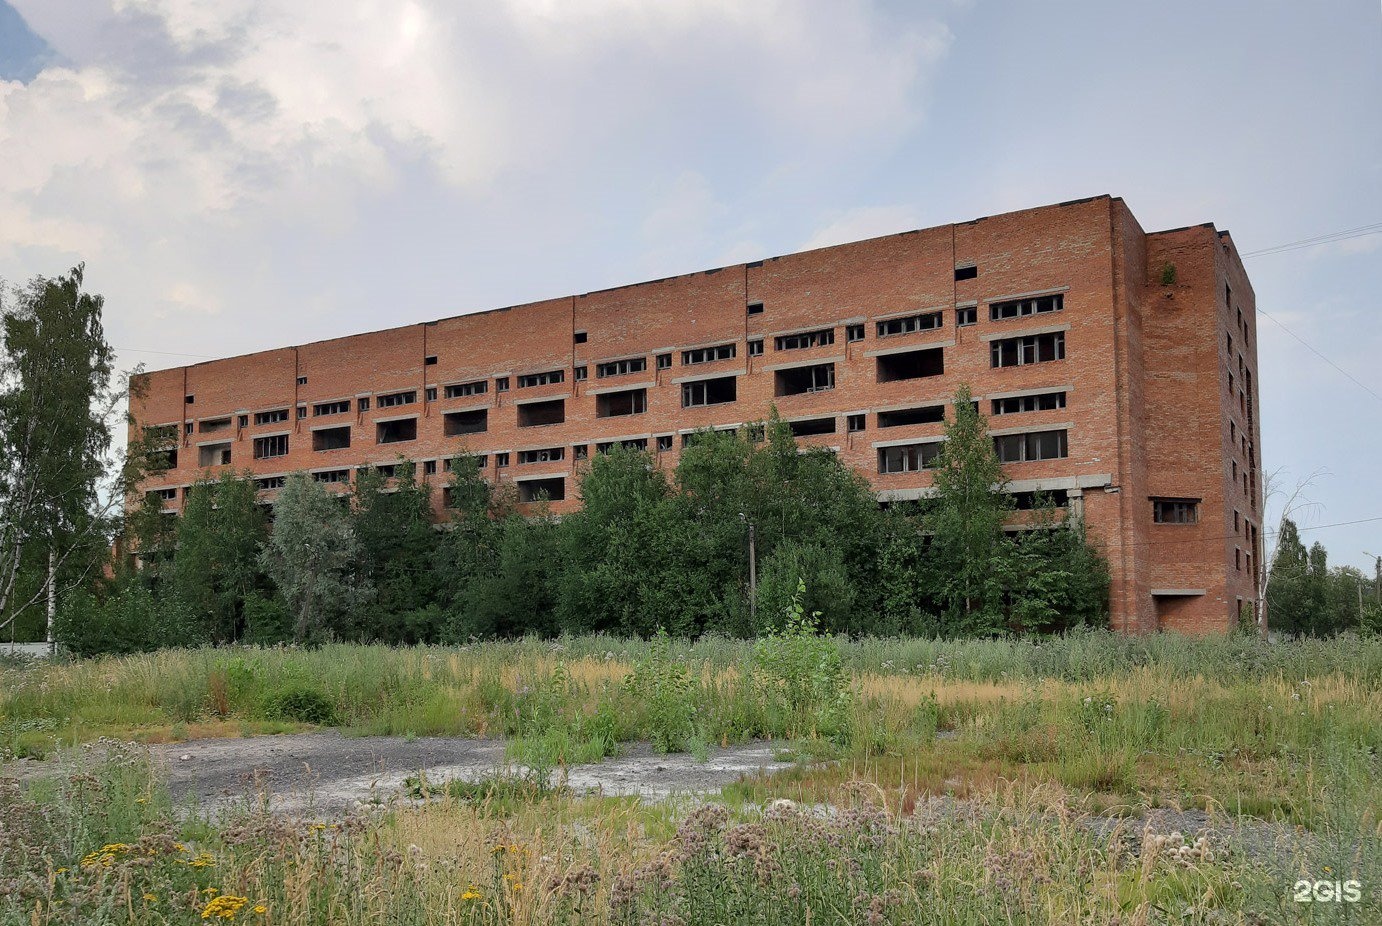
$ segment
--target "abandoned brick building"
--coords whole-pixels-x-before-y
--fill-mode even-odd
[[[191,484],[229,469],[252,471],[267,502],[289,472],[303,471],[343,492],[359,468],[413,460],[431,484],[440,511],[448,460],[462,450],[479,457],[489,479],[513,483],[524,500],[547,496],[558,513],[579,503],[576,482],[583,460],[619,442],[643,447],[670,467],[693,431],[764,419],[774,404],[804,444],[826,446],[867,476],[883,501],[915,498],[927,492],[949,396],[963,382],[977,397],[1019,502],[1040,489],[1082,516],[1110,562],[1112,625],[1126,631],[1224,632],[1253,604],[1262,546],[1254,295],[1231,237],[1208,224],[1146,234],[1120,198],[1101,196],[654,281],[148,373],[133,408],[136,431],[156,436],[170,452],[171,467],[144,485],[176,512]]]

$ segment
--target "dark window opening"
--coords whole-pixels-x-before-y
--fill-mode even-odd
[[[438,471],[438,461],[434,460],[429,460],[424,462],[424,468],[423,470],[424,476],[436,475]]]
[[[298,376],[296,381],[299,386],[307,384],[308,380],[308,376]]]
[[[865,340],[865,326],[862,324],[850,324],[846,326],[846,338],[849,343]]]
[[[438,357],[435,355],[429,355],[424,358],[424,365],[429,366],[438,364]]]
[[[784,396],[832,390],[835,386],[835,366],[832,362],[805,367],[800,367],[775,371],[775,395],[780,397]]]
[[[531,388],[546,385],[558,384],[564,382],[564,370],[559,369],[536,373],[520,375],[517,380],[518,388]]]
[[[646,371],[646,357],[637,357],[599,363],[596,367],[596,378],[604,378],[631,374]]]
[[[488,385],[487,381],[481,380],[471,382],[448,385],[444,387],[444,398],[451,399],[480,395],[486,394]]]
[[[656,368],[661,371],[672,368],[673,358],[672,353],[663,353],[656,356]]]
[[[445,413],[443,417],[444,436],[452,436],[487,432],[488,418],[488,409],[483,409]]]
[[[237,418],[237,427],[242,429],[248,427],[249,419],[249,415],[239,415]]]
[[[148,493],[156,497],[161,501],[176,501],[177,495],[177,488],[167,488],[165,489],[158,489]]]
[[[286,422],[289,418],[289,414],[287,409],[279,409],[277,410],[255,413],[254,417],[254,421],[257,426]]]
[[[938,329],[943,326],[943,313],[938,311],[876,322],[876,329],[878,337],[884,337],[912,333],[920,331]]]
[[[1062,489],[1050,490],[1025,491],[1009,493],[1015,510],[1033,510],[1046,506],[1058,508],[1068,508],[1068,490]]]
[[[936,467],[938,462],[943,442],[933,442],[878,448],[879,472],[885,474],[913,472]]]
[[[645,413],[647,409],[647,390],[641,388],[632,390],[601,394],[596,397],[596,412],[598,418],[634,415]]]
[[[955,281],[962,281],[977,278],[978,272],[977,265],[969,265],[967,266],[957,266],[954,271],[954,277]]]
[[[351,442],[351,429],[348,425],[341,427],[319,429],[312,431],[313,451],[325,451],[350,448]]]
[[[232,445],[229,443],[204,445],[199,448],[199,465],[203,467],[226,465],[230,464],[232,460]]]
[[[733,402],[737,400],[737,378],[730,377],[702,380],[682,384],[682,401],[683,407],[705,406]]]
[[[1064,331],[1046,334],[1004,339],[991,342],[991,366],[995,368],[1018,366],[1065,359],[1065,338]]]
[[[313,406],[313,413],[314,417],[327,416],[338,414],[349,413],[351,404],[349,400],[340,401],[325,403],[318,403]]]
[[[1066,393],[1061,391],[1031,395],[993,399],[991,405],[992,415],[1000,415],[1049,410],[1062,409],[1066,407]]]
[[[1153,500],[1153,517],[1154,523],[1163,524],[1195,524],[1198,520],[1198,499],[1159,498]],[[1237,533],[1237,524],[1235,524],[1235,533]]]
[[[253,444],[253,458],[262,459],[287,455],[289,446],[288,435],[274,435],[255,438]]]
[[[565,480],[562,476],[548,479],[537,479],[525,480],[518,483],[519,501],[525,503],[545,501],[560,501],[565,499]]]
[[[756,315],[763,314],[764,310],[764,303],[760,301],[750,302],[747,305],[747,315]]]
[[[559,424],[565,422],[565,399],[560,399],[546,401],[526,403],[518,406],[517,417],[517,426],[522,427],[532,427]]]
[[[737,345],[732,343],[714,346],[687,350],[682,352],[682,365],[692,365],[735,358]]]
[[[1015,463],[1067,458],[1068,454],[1067,441],[1067,432],[1062,429],[1000,436],[994,438],[996,453],[1001,463]]]
[[[425,392],[425,400],[429,402],[433,402],[437,400],[438,396],[438,391],[436,387],[426,387]]]
[[[583,344],[588,342],[588,333],[585,331],[575,331],[573,337],[573,342],[576,344]]]
[[[884,355],[877,357],[877,381],[881,383],[943,375],[944,371],[943,350],[938,347]]]
[[[281,489],[286,485],[286,477],[281,475],[279,476],[262,477],[255,480],[257,490],[262,491]]]
[[[194,395],[189,394],[185,396],[185,404],[189,405],[194,404],[195,399]]]
[[[377,423],[377,443],[381,444],[398,442],[411,441],[417,439],[417,418],[412,418],[403,419],[381,422]]]
[[[956,320],[957,327],[970,326],[977,324],[977,306],[968,306],[966,307],[960,307],[955,310]]]
[[[358,401],[358,407],[360,412],[366,412],[370,410],[371,406],[371,399],[368,397],[361,397]]]
[[[775,337],[775,351],[782,351],[815,348],[835,344],[834,328],[826,328],[813,331],[779,336]]]
[[[647,450],[648,442],[646,438],[638,438],[634,439],[627,439],[615,441],[601,442],[596,445],[597,452],[601,454],[607,454],[612,451],[615,447],[622,447],[626,449],[645,451]]]
[[[748,356],[753,357],[762,356],[764,352],[764,342],[762,339],[748,340]]]
[[[495,454],[495,462],[496,468],[503,468],[509,466],[510,458],[508,452],[499,452]]]
[[[416,389],[407,391],[381,395],[378,396],[377,404],[379,408],[383,408],[396,407],[415,403],[417,399]]]
[[[1001,320],[1054,312],[1063,310],[1063,294],[1056,294],[1041,297],[990,303],[990,320]]]
[[[657,437],[656,442],[656,448],[658,452],[665,452],[673,450],[673,435],[662,435]]]
[[[518,461],[519,465],[562,461],[565,457],[565,447],[560,447],[546,448],[518,451]]]
[[[795,437],[800,437],[827,434],[832,434],[836,432],[836,418],[832,416],[821,418],[789,422],[790,433]]]
[[[509,377],[495,377],[495,388],[496,392],[505,392],[509,390]]]
[[[313,473],[312,475],[315,481],[322,483],[345,483],[349,481],[349,469],[341,469],[339,470],[324,471]]]
[[[230,429],[231,419],[228,417],[216,419],[206,420],[199,423],[199,430],[203,433],[212,433]]]
[[[308,418],[308,407],[304,405],[302,406],[298,406],[296,410],[296,419],[301,420]]]
[[[940,422],[944,421],[945,405],[933,405],[899,410],[883,411],[877,412],[877,424],[879,428],[886,428]]]
[[[588,459],[589,453],[589,444],[580,444],[578,445],[573,445],[573,460],[580,461]]]
[[[848,416],[847,421],[848,431],[852,433],[866,430],[866,414],[853,414]]]
[[[575,382],[585,382],[588,378],[588,367],[585,365],[581,365],[573,368],[573,378]]]

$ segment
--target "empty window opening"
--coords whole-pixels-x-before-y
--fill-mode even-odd
[[[203,445],[199,447],[199,465],[203,467],[226,465],[230,464],[232,459],[232,443],[223,443]]]
[[[298,386],[307,385],[308,380],[307,376],[298,376],[296,380]]]
[[[879,383],[943,375],[944,371],[943,352],[941,348],[929,348],[920,350],[883,355],[876,358],[877,379]]]
[[[531,388],[546,385],[558,384],[564,382],[564,370],[560,369],[521,375],[517,377],[518,388]]]
[[[446,385],[443,394],[445,398],[452,399],[486,394],[488,385],[486,380],[479,380],[470,382]]]
[[[205,420],[199,423],[199,429],[201,433],[213,433],[228,430],[231,425],[231,420],[228,416],[223,418]]]
[[[349,413],[351,404],[349,400],[343,400],[341,401],[314,404],[313,409],[313,413],[314,417],[327,416],[338,414]]]
[[[433,386],[434,387],[426,387],[425,392],[425,400],[428,402],[433,402],[437,400],[438,396],[438,388]]]
[[[754,339],[747,342],[748,350],[748,356],[753,357],[763,356],[764,350],[764,341],[761,339]]]
[[[807,332],[777,336],[775,340],[775,351],[806,349],[831,345],[835,343],[834,328],[828,328]]]
[[[1000,415],[1049,410],[1062,409],[1066,407],[1066,391],[1055,391],[1039,394],[993,399],[991,405],[993,415]]]
[[[643,414],[647,409],[647,389],[640,388],[632,390],[601,394],[596,397],[596,416],[601,418]]]
[[[621,447],[627,449],[643,451],[647,451],[648,441],[646,438],[632,438],[622,440],[597,443],[596,448],[598,453],[603,454],[608,454],[616,447]]]
[[[303,405],[296,408],[296,419],[301,420],[308,418],[308,410],[307,406]]]
[[[682,407],[691,407],[706,406],[734,402],[737,398],[737,382],[735,376],[695,381],[682,384]]]
[[[576,382],[585,382],[588,378],[588,367],[585,365],[581,365],[573,368],[573,380]]]
[[[497,468],[501,468],[508,467],[510,461],[508,452],[499,452],[495,454],[495,464]]]
[[[1049,313],[1063,310],[1063,293],[1039,297],[990,303],[990,320],[1001,320]]]
[[[178,425],[174,424],[150,426],[144,428],[145,440],[154,445],[175,445],[178,440]]]
[[[575,331],[573,337],[573,342],[576,344],[583,344],[588,342],[588,333],[585,331]]]
[[[447,413],[443,415],[443,427],[445,436],[455,436],[486,432],[488,424],[488,409],[483,409]]]
[[[725,344],[682,351],[682,365],[693,365],[721,360],[732,359],[736,357],[736,343]]]
[[[371,470],[387,480],[395,477],[397,472],[397,464],[372,464],[358,467],[359,470]]]
[[[149,494],[153,495],[161,501],[176,501],[177,495],[177,488],[167,488],[155,490]]]
[[[358,408],[361,413],[366,412],[370,410],[371,406],[371,398],[366,396],[358,399]]]
[[[877,322],[876,327],[877,336],[884,337],[912,333],[920,331],[938,329],[943,326],[943,312],[936,311],[899,318],[890,319]]]
[[[495,392],[505,392],[509,390],[509,377],[495,377]]]
[[[289,413],[286,408],[268,411],[254,413],[254,424],[258,426],[285,422],[289,420]]]
[[[397,407],[415,403],[417,399],[416,389],[395,393],[379,395],[377,401],[378,408],[384,408]]]
[[[249,415],[239,415],[237,418],[237,427],[242,429],[248,427],[249,421]]]
[[[588,459],[589,453],[589,444],[579,444],[572,447],[573,460],[580,461]]]
[[[667,452],[673,449],[673,435],[661,435],[656,438],[656,448],[658,452]]]
[[[532,427],[559,424],[565,422],[565,399],[560,399],[546,401],[526,403],[518,406],[517,417],[517,426],[522,427]]]
[[[424,468],[423,470],[424,476],[436,475],[438,471],[438,461],[434,460],[429,460],[424,462]]]
[[[977,306],[968,306],[955,309],[956,323],[957,327],[971,326],[977,324]]]
[[[332,484],[349,482],[350,469],[339,469],[337,470],[323,471],[312,473],[314,480],[320,483],[328,483]]]
[[[994,438],[995,448],[1000,463],[1014,463],[1058,459],[1062,459],[1068,457],[1067,430],[1061,429],[1000,436]]]
[[[847,417],[847,425],[848,431],[852,433],[866,430],[866,414],[852,414]]]
[[[1068,507],[1068,491],[1064,489],[1025,491],[1008,493],[1016,510],[1032,510],[1047,506],[1062,508]]]
[[[865,336],[865,326],[862,324],[850,324],[846,326],[846,341],[852,343],[864,340]]]
[[[879,428],[885,428],[942,422],[944,419],[945,405],[933,405],[904,409],[877,412],[877,424]]]
[[[991,343],[991,366],[995,368],[1018,366],[1065,359],[1065,332],[1055,332],[1044,334],[996,340]]]
[[[756,301],[747,303],[747,315],[756,315],[763,314],[764,310],[764,303],[761,301]]]
[[[560,501],[565,499],[565,480],[562,476],[546,479],[529,479],[518,483],[519,501],[525,503],[530,503],[544,501]]]
[[[632,374],[646,371],[646,357],[637,357],[604,362],[597,364],[596,373],[597,378],[604,378]]]
[[[438,361],[438,357],[435,355],[429,355],[424,358],[424,365],[428,366],[437,365]]]
[[[190,421],[184,422],[184,434],[189,435],[193,434],[194,423]]]
[[[377,423],[377,443],[381,444],[398,442],[411,441],[417,439],[417,418],[408,418],[381,422]]]
[[[184,397],[185,404],[189,405],[194,404],[195,400],[195,395],[189,394]]]
[[[836,418],[832,416],[828,417],[788,422],[791,434],[795,437],[801,437],[828,434],[835,434],[837,425]]]
[[[978,272],[977,265],[963,265],[955,267],[954,276],[955,281],[962,281],[977,278]]]
[[[520,465],[562,461],[565,457],[565,447],[546,448],[518,451],[518,461]]]
[[[827,363],[775,371],[775,395],[780,397],[784,396],[832,390],[835,386],[835,363]]]
[[[673,355],[670,353],[663,353],[656,356],[656,369],[661,370],[671,369],[673,361]]]
[[[283,456],[287,455],[289,447],[288,435],[274,435],[255,438],[253,442],[253,459],[262,459]]]
[[[936,467],[938,463],[942,447],[942,441],[878,448],[879,473],[886,474],[913,472]]]
[[[275,490],[283,488],[286,483],[286,476],[278,476],[260,477],[255,480],[257,490],[262,491]]]
[[[351,428],[347,426],[317,429],[312,432],[313,451],[325,451],[350,448],[351,442]]]

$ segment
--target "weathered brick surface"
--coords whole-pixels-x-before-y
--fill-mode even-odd
[[[946,402],[960,383],[968,383],[988,415],[991,396],[1047,388],[1068,389],[1067,408],[992,417],[991,429],[1068,427],[1068,458],[1007,466],[1016,488],[1067,488],[1111,563],[1113,625],[1133,633],[1166,628],[1197,633],[1223,631],[1256,595],[1251,571],[1260,561],[1248,529],[1261,524],[1260,440],[1256,409],[1256,337],[1253,293],[1230,237],[1208,225],[1146,235],[1121,199],[1103,196],[612,289],[150,373],[133,405],[136,426],[176,424],[180,433],[179,466],[146,482],[145,489],[187,486],[222,469],[198,467],[198,443],[232,439],[232,467],[262,476],[410,460],[444,460],[463,449],[488,455],[487,474],[501,481],[565,475],[569,492],[557,512],[578,505],[572,447],[611,440],[673,435],[673,450],[659,454],[661,465],[674,466],[686,431],[765,418],[774,405],[786,419],[835,417],[836,431],[802,441],[833,448],[889,498],[913,496],[930,486],[930,473],[879,474],[876,442],[939,438],[940,423],[879,428],[877,410]],[[1066,360],[992,369],[990,339],[1064,328]],[[943,349],[944,376],[878,383],[876,352],[929,345]],[[834,390],[776,397],[775,370],[822,361],[836,363]],[[737,401],[704,408],[682,408],[681,384],[689,377],[737,375]],[[990,321],[988,304],[1005,298],[1047,292],[1063,294],[1062,312]],[[597,396],[602,390],[646,387],[647,412],[627,417],[596,417]],[[1152,497],[1200,499],[1199,522],[1188,525],[1153,524]],[[944,312],[942,328],[880,338],[878,319],[924,311]],[[544,398],[565,399],[565,423],[519,428],[518,404]],[[480,435],[445,437],[445,412],[487,408],[489,428]],[[835,343],[803,350],[775,351],[773,338],[785,332],[833,328]],[[402,443],[376,443],[378,422],[416,416],[418,439]],[[353,430],[349,449],[313,451],[311,429],[345,424]],[[288,432],[287,457],[253,460],[254,436]],[[687,367],[683,349],[734,343],[736,357]],[[631,357],[646,357],[647,371],[600,379],[597,363]],[[445,385],[478,380],[489,384],[483,396],[446,399]],[[519,450],[564,447],[561,461],[519,464]],[[518,376],[564,370],[562,383],[519,389]],[[379,395],[416,389],[416,404],[379,409]],[[350,399],[351,412],[325,417],[311,414],[317,403]],[[254,412],[289,408],[289,422],[255,426]],[[957,327],[955,306],[977,303],[977,325]],[[201,421],[232,417],[231,431],[204,435]],[[848,433],[846,415],[867,413],[866,430]],[[977,265],[977,278],[956,281],[955,267]],[[865,324],[864,340],[848,342],[846,325]],[[764,355],[750,358],[747,343],[762,338]],[[1163,286],[1162,267],[1175,265],[1176,282]],[[670,369],[656,369],[661,353],[673,354]],[[509,377],[509,391],[496,391],[496,377]],[[496,467],[497,452],[510,453],[508,467]],[[750,302],[763,302],[762,314],[747,314]]]

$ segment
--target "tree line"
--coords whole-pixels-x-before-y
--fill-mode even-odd
[[[1345,631],[1382,632],[1382,570],[1370,578],[1353,566],[1329,567],[1326,548],[1317,541],[1307,549],[1300,537],[1299,527],[1290,518],[1283,518],[1267,580],[1266,599],[1268,623],[1273,632],[1291,635],[1329,636]]]

